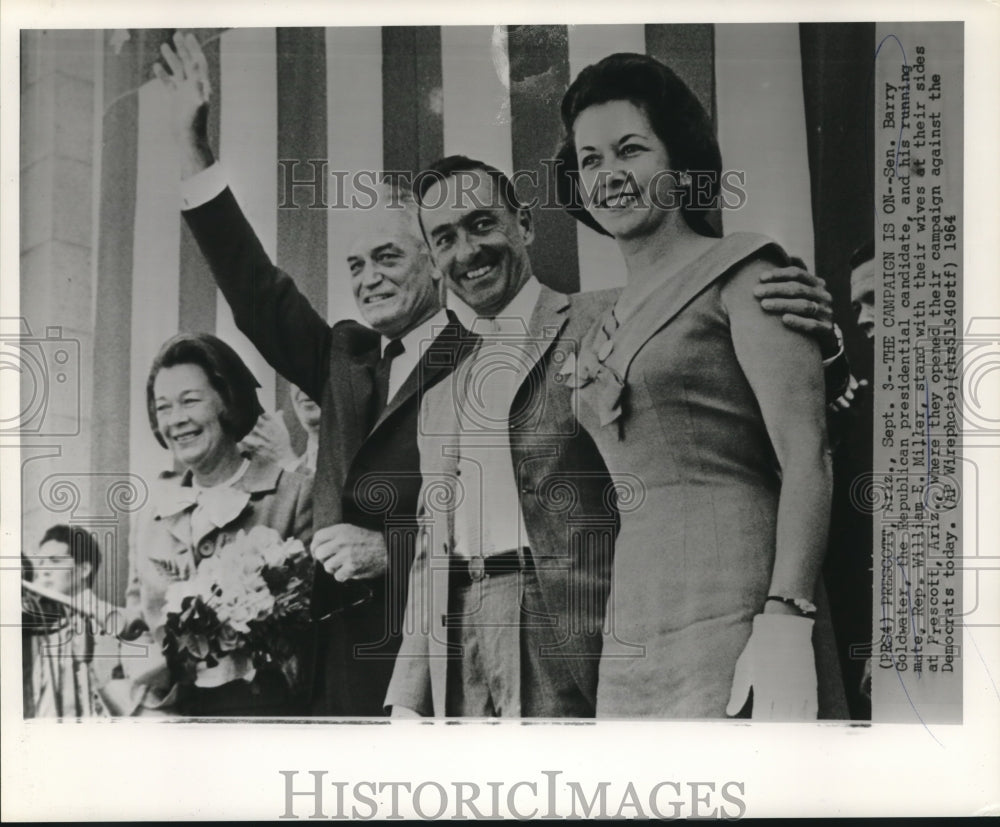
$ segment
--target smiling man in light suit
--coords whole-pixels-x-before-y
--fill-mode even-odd
[[[555,375],[575,342],[613,293],[563,295],[542,285],[533,275],[527,249],[534,236],[531,214],[520,205],[508,178],[490,166],[458,156],[437,163],[419,191],[423,232],[452,293],[449,303],[466,326],[482,339],[473,352],[424,400],[418,436],[423,477],[424,535],[412,574],[408,626],[386,701],[395,714],[522,717],[591,717],[594,713],[597,659],[602,645],[601,624],[610,581],[610,564],[618,521],[612,482],[591,438],[577,425],[570,402],[570,390]]]

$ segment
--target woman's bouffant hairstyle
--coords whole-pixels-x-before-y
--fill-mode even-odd
[[[181,333],[166,341],[153,361],[146,387],[147,407],[150,426],[159,444],[165,448],[167,444],[158,427],[156,412],[154,385],[158,373],[163,369],[185,364],[197,365],[204,371],[212,388],[221,396],[224,409],[219,419],[224,433],[237,442],[250,432],[263,410],[257,396],[258,381],[234,349],[217,337],[204,333]]]
[[[694,93],[672,70],[652,57],[631,53],[616,53],[581,71],[562,98],[561,111],[564,137],[558,153],[555,171],[558,203],[578,220],[600,233],[610,236],[585,209],[578,178],[578,165],[573,131],[576,120],[583,111],[591,106],[617,100],[627,100],[644,111],[655,134],[665,146],[674,170],[698,175],[685,196],[681,210],[689,226],[700,234],[717,238],[719,234],[708,219],[712,211],[701,204],[716,204],[722,167],[721,155],[710,118]],[[701,186],[697,205],[692,189]]]

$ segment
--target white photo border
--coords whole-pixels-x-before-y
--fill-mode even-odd
[[[7,820],[277,819],[286,811],[284,771],[296,771],[296,790],[307,787],[310,771],[325,771],[324,782],[362,782],[473,783],[504,782],[501,804],[517,781],[545,785],[550,770],[592,792],[605,780],[612,815],[631,781],[641,798],[659,782],[677,783],[689,815],[692,800],[709,790],[691,783],[714,783],[713,801],[734,816],[920,815],[1000,813],[1000,626],[978,629],[963,658],[965,697],[963,725],[785,725],[640,722],[534,726],[525,722],[447,724],[411,722],[376,724],[155,724],[143,721],[73,724],[21,719],[17,581],[5,571],[2,581],[2,817]],[[18,127],[19,27],[96,28],[189,26],[546,23],[650,22],[928,20],[965,20],[965,313],[1000,317],[998,208],[1000,124],[1000,9],[992,2],[883,2],[803,3],[657,2],[542,4],[526,0],[489,6],[454,1],[426,4],[371,2],[340,7],[311,2],[257,3],[252,15],[246,2],[176,2],[149,8],[134,2],[5,2],[0,54],[3,98],[0,263],[4,316],[16,316],[18,284]],[[20,543],[19,474],[14,452],[3,449],[1,524],[5,568]],[[511,800],[525,812],[546,806],[522,785]],[[717,796],[728,781],[743,785],[729,790],[745,804],[743,813]],[[991,594],[987,613],[1000,622],[1000,595]],[[336,812],[334,786],[327,786],[326,815]],[[307,800],[296,798],[295,811],[302,819],[311,814]],[[428,791],[426,810],[434,813],[436,797]],[[996,524],[982,537],[997,544]]]

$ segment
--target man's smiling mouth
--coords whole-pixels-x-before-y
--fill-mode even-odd
[[[462,278],[466,280],[474,281],[482,278],[491,272],[494,266],[492,265],[486,265],[466,272]]]

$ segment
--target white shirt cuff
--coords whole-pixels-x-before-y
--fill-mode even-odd
[[[227,177],[220,163],[216,162],[210,166],[192,176],[181,181],[180,186],[181,201],[183,210],[189,210],[206,204],[224,191],[228,185]]]
[[[835,355],[822,361],[822,366],[824,370],[844,355],[844,340],[842,332],[838,325],[834,324],[834,330],[838,343],[838,350]]]

